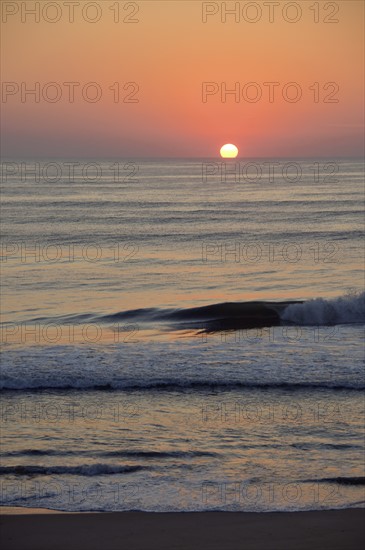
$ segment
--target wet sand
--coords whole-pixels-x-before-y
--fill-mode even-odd
[[[107,550],[185,550],[200,549],[223,550],[317,550],[355,550],[365,546],[365,509],[354,509],[327,511],[260,513],[211,512],[191,513],[155,513],[133,512],[101,513],[60,513],[42,510],[2,508],[1,517],[1,541],[3,550],[98,550],[102,549]]]

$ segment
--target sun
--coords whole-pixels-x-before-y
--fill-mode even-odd
[[[226,144],[222,146],[220,150],[220,154],[222,158],[236,158],[238,154],[238,149],[235,145],[231,144]]]

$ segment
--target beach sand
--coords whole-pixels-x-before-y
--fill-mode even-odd
[[[13,549],[20,550],[102,550],[180,550],[201,549],[224,550],[300,550],[304,549],[319,550],[355,550],[365,546],[365,516],[364,509],[353,509],[325,511],[260,513],[211,512],[193,513],[155,513],[133,512],[105,513],[51,513],[39,510],[3,508],[1,516],[1,541],[3,550]]]

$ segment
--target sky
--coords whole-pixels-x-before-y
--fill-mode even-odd
[[[80,157],[215,157],[224,143],[234,143],[239,149],[241,157],[338,157],[362,155],[364,147],[364,3],[360,1],[315,2],[308,0],[293,2],[203,2],[195,0],[147,0],[135,2],[109,1],[89,2],[50,2],[25,2],[2,2],[2,59],[1,136],[3,157],[75,158]],[[224,14],[224,6],[236,12]],[[27,11],[36,9],[35,15]],[[25,92],[35,89],[35,94]]]

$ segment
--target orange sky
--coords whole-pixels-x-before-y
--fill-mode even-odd
[[[294,3],[302,12],[298,23],[288,23],[284,17],[295,18],[295,9],[283,12],[288,2],[279,2],[270,24],[268,6],[263,2],[253,2],[263,11],[257,23],[246,22],[243,15],[253,19],[255,6],[244,12],[249,2],[225,2],[229,8],[239,5],[238,22],[232,14],[222,23],[222,2],[210,2],[208,9],[218,11],[202,22],[203,3],[197,0],[120,2],[105,0],[96,3],[101,11],[100,21],[93,23],[83,20],[81,9],[91,2],[79,1],[79,6],[75,6],[74,23],[69,22],[69,9],[63,1],[56,2],[61,19],[54,23],[47,22],[41,14],[39,23],[23,12],[20,2],[2,2],[2,115],[2,144],[4,156],[73,157],[216,156],[223,142],[231,142],[239,146],[241,156],[357,156],[363,152],[364,6],[363,1],[318,2],[320,22],[314,23],[313,1],[303,0]],[[32,88],[38,81],[41,91],[48,82],[56,82],[61,92],[61,100],[54,103],[21,94],[21,86]],[[118,81],[122,94],[125,82],[135,82],[139,85],[138,103],[115,103],[109,86]],[[81,90],[88,82],[97,82],[102,94],[100,101],[91,103],[82,98]],[[283,86],[294,81],[302,91],[302,98],[295,104],[282,98]],[[111,8],[117,4],[120,9],[120,19],[124,18],[138,6],[137,23],[114,22]],[[257,103],[249,103],[243,95],[249,82],[254,82],[263,95]],[[230,94],[224,104],[221,99],[222,83],[229,89],[238,83],[240,94],[238,104]],[[219,91],[202,102],[202,86],[204,82],[216,82]],[[324,103],[324,98],[335,88],[322,89],[327,82],[335,82],[340,90],[333,96],[339,103]],[[75,103],[69,103],[68,89],[63,82],[80,82],[75,91]],[[278,82],[273,102],[269,103],[269,91],[264,82]],[[309,89],[315,82],[319,83],[320,94],[318,103],[314,102],[314,91]],[[52,19],[58,14],[51,6],[44,17]],[[340,19],[338,23],[324,23],[324,17]],[[91,7],[87,13],[92,19],[97,12]],[[17,93],[6,95],[14,86],[20,88]],[[336,15],[330,14],[337,3],[340,9]],[[28,8],[34,8],[35,2],[25,2]],[[41,9],[50,2],[40,1]],[[56,91],[49,88],[50,96]]]

